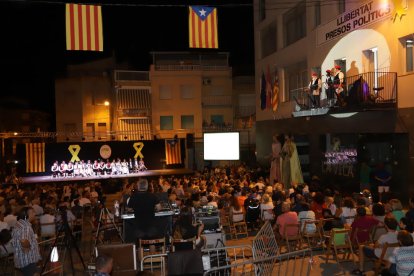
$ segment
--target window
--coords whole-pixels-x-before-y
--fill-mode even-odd
[[[194,129],[194,116],[192,115],[182,115],[181,118],[181,128],[184,129]]]
[[[223,125],[224,123],[224,119],[223,115],[211,115],[211,123],[214,125]]]
[[[266,0],[259,0],[259,21],[263,21],[266,17]]]
[[[315,14],[314,21],[315,27],[319,26],[321,23],[321,5],[320,1],[316,1],[318,2],[315,2]]]
[[[173,116],[160,116],[160,130],[172,130],[173,128]]]
[[[184,99],[190,99],[194,98],[194,86],[192,85],[181,85],[180,88],[181,98]]]
[[[284,45],[287,46],[293,43],[306,36],[306,6],[304,1],[293,8],[286,13],[283,18],[284,26]]]
[[[414,70],[413,57],[413,52],[414,40],[410,39],[406,39],[405,43],[406,53],[406,72],[411,72]]]
[[[295,96],[298,100],[302,100],[298,98],[303,96],[302,92],[304,87],[307,87],[308,83],[309,77],[308,73],[306,69],[307,68],[307,64],[304,60],[303,62],[297,63],[290,66],[285,69],[286,82],[285,83],[287,84],[286,91],[289,91],[288,101],[293,101]]]
[[[273,22],[263,29],[262,29],[260,34],[261,52],[262,58],[263,58],[277,51],[277,28],[276,21],[273,21]]]
[[[166,85],[160,85],[159,88],[159,99],[161,100],[172,99],[172,94],[171,87]]]
[[[100,134],[104,134],[107,130],[107,124],[105,123],[98,123],[98,131]]]
[[[339,14],[341,14],[345,12],[346,7],[345,0],[339,0],[338,5]]]
[[[86,133],[93,136],[94,138],[95,134],[95,124],[93,123],[87,123],[86,126]]]

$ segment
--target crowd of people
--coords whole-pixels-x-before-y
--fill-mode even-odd
[[[363,274],[363,266],[367,258],[380,258],[378,254],[386,242],[400,242],[400,246],[394,253],[391,249],[386,258],[392,265],[389,272],[400,275],[409,275],[408,271],[414,269],[413,227],[414,223],[414,198],[409,199],[409,210],[405,211],[399,198],[394,198],[391,194],[382,197],[382,201],[374,202],[371,192],[367,189],[360,193],[352,193],[348,195],[342,192],[325,189],[315,183],[305,184],[292,184],[289,189],[276,180],[271,185],[268,178],[253,176],[242,166],[231,168],[217,168],[191,177],[151,180],[148,186],[150,192],[161,192],[168,193],[170,201],[184,209],[186,214],[192,209],[194,219],[194,210],[203,205],[218,206],[223,218],[227,216],[234,222],[245,221],[250,230],[258,229],[264,222],[268,221],[272,224],[277,240],[282,241],[286,235],[293,234],[283,228],[289,224],[300,224],[301,231],[312,232],[319,231],[316,222],[323,221],[323,233],[329,233],[333,229],[349,229],[351,242],[356,249],[361,246],[359,254],[360,267],[352,272],[357,275]],[[135,183],[125,185],[124,198],[131,196]],[[412,257],[407,257],[403,263],[398,252],[410,252]],[[200,238],[200,232],[193,229],[194,238]],[[316,176],[312,182],[318,181]],[[408,258],[412,263],[406,263]],[[374,251],[373,255],[367,251]]]
[[[391,195],[383,196],[381,201],[374,202],[370,190],[365,190],[361,193],[348,194],[338,190],[324,189],[316,176],[308,183],[292,183],[288,187],[276,179],[271,183],[267,174],[260,170],[252,170],[243,165],[219,167],[184,176],[163,176],[145,181],[128,178],[123,179],[122,195],[119,199],[121,206],[133,208],[139,203],[147,209],[148,215],[143,221],[141,212],[136,219],[148,230],[159,200],[149,194],[166,193],[169,201],[180,208],[180,215],[173,220],[171,229],[166,233],[172,237],[180,237],[184,239],[195,239],[199,248],[205,247],[205,238],[203,232],[203,224],[195,220],[195,210],[202,206],[212,206],[219,209],[222,218],[228,217],[233,223],[245,221],[250,231],[258,230],[267,220],[272,224],[277,241],[282,241],[285,235],[290,233],[283,228],[288,224],[296,223],[300,225],[301,231],[311,232],[318,231],[317,221],[324,220],[323,229],[327,234],[333,229],[350,229],[351,242],[359,249],[359,265],[352,273],[363,274],[365,262],[368,258],[379,258],[378,254],[385,242],[399,242],[400,246],[388,253],[387,258],[391,263],[389,274],[408,275],[410,270],[414,269],[413,227],[414,223],[414,199],[410,198],[408,211],[404,210],[402,202]],[[32,276],[40,257],[37,253],[36,241],[56,235],[57,226],[62,219],[61,212],[65,212],[68,221],[74,232],[85,208],[95,208],[93,219],[96,226],[100,211],[103,207],[104,196],[102,190],[102,184],[92,181],[86,184],[41,184],[33,186],[27,185],[5,185],[0,190],[0,255],[14,254],[14,263],[17,268]],[[138,199],[144,193],[147,200]],[[357,231],[363,229],[368,231]]]
[[[63,178],[70,177],[86,177],[110,175],[126,175],[132,173],[142,172],[147,170],[143,159],[137,160],[135,157],[134,161],[130,158],[128,162],[125,158],[121,161],[120,157],[115,160],[114,158],[111,163],[108,158],[106,162],[103,160],[94,160],[92,163],[90,159],[86,162],[83,160],[74,162],[70,161],[67,163],[63,160],[59,165],[59,161],[55,161],[51,168],[52,178],[63,177]]]

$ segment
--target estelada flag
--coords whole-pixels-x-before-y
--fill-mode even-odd
[[[66,46],[67,50],[99,51],[103,51],[103,38],[102,17],[101,6],[93,5],[66,4]]]
[[[202,6],[189,6],[189,48],[218,48],[217,20],[217,9],[212,7]]]
[[[180,140],[178,139],[169,139],[165,140],[165,147],[166,163],[167,165],[174,164],[180,164],[182,163],[181,156],[181,151]]]

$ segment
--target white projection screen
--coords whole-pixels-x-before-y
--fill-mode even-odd
[[[239,132],[228,132],[226,133],[204,133],[204,160],[239,160],[240,156],[239,139]]]

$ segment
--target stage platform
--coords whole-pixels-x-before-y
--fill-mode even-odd
[[[117,179],[128,178],[151,177],[155,177],[163,175],[163,176],[170,175],[187,175],[192,174],[195,172],[189,169],[183,168],[176,169],[169,169],[153,170],[149,170],[141,172],[121,175],[104,175],[100,176],[78,177],[54,178],[50,175],[46,176],[32,176],[22,177],[23,184],[50,183],[62,182],[83,181],[89,181],[93,180],[100,181],[98,180]]]

